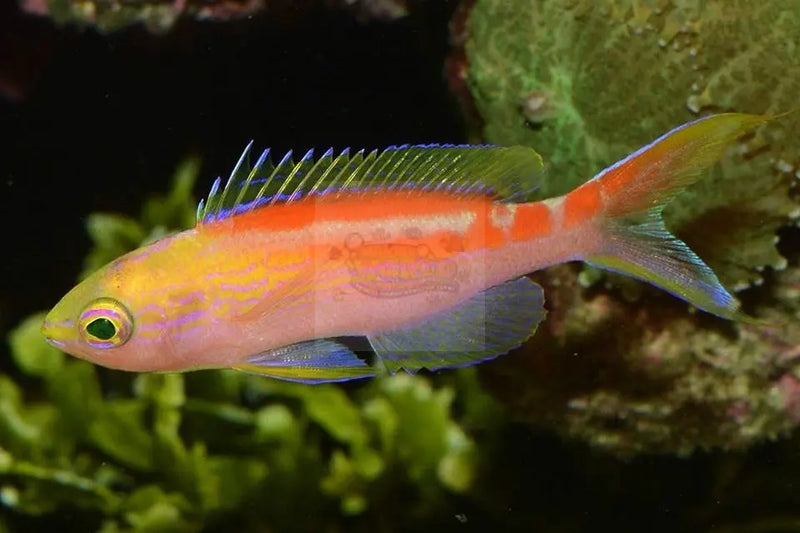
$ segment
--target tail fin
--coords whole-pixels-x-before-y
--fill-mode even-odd
[[[597,188],[603,200],[605,217],[602,223],[607,236],[598,253],[586,258],[587,263],[641,279],[672,293],[699,308],[725,318],[749,320],[739,310],[739,303],[721,284],[714,272],[683,242],[669,232],[664,224],[662,213],[664,206],[676,193],[700,179],[706,169],[722,156],[727,146],[753,127],[768,121],[770,117],[729,113],[699,119],[676,128],[600,173],[582,187]]]

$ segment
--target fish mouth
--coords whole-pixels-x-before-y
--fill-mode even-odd
[[[40,329],[41,334],[44,336],[47,343],[62,350],[66,345],[66,341],[70,339],[74,336],[74,323],[70,320],[56,321],[45,318]]]
[[[46,336],[45,341],[52,346],[61,349],[65,348],[66,344],[66,342],[54,339]]]

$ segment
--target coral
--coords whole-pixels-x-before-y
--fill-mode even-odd
[[[263,11],[268,11],[272,17],[295,17],[297,13],[312,10],[316,2],[323,4],[320,0],[301,2],[282,0],[142,0],[131,1],[111,0],[19,0],[21,8],[27,12],[52,18],[58,25],[75,24],[81,26],[92,26],[104,33],[111,33],[132,25],[142,24],[148,31],[158,34],[170,31],[180,18],[193,18],[199,20],[227,21],[248,18]],[[325,0],[326,4],[351,11],[359,20],[392,20],[404,17],[409,13],[405,0]]]
[[[800,86],[800,34],[795,31],[800,19],[793,0],[769,0],[755,5],[745,0],[731,2],[690,0],[649,2],[634,0],[570,1],[478,0],[468,16],[464,75],[482,119],[484,140],[494,143],[531,145],[546,158],[548,166],[540,193],[544,197],[565,193],[601,169],[681,123],[710,111],[731,110],[759,113],[778,113],[794,109]],[[700,253],[729,285],[740,288],[760,281],[758,269],[768,266],[780,268],[785,263],[774,247],[776,229],[798,214],[798,205],[787,196],[799,163],[796,139],[800,136],[800,116],[796,113],[774,121],[740,144],[712,174],[675,200],[666,212],[667,224]],[[450,80],[458,88],[458,77]]]
[[[709,177],[679,195],[664,211],[668,226],[703,257],[730,288],[752,288],[745,296],[752,312],[774,326],[723,322],[697,312],[687,313],[687,305],[630,279],[603,273],[588,267],[560,266],[536,275],[545,287],[551,313],[535,338],[515,354],[479,369],[485,386],[520,419],[624,456],[644,453],[689,453],[699,448],[743,449],[763,440],[787,433],[799,423],[800,365],[797,364],[800,327],[797,326],[797,249],[783,247],[794,259],[790,265],[778,251],[778,229],[793,224],[800,212],[794,188],[799,163],[800,114],[792,112],[800,89],[800,22],[794,3],[786,0],[751,2],[643,1],[573,1],[477,0],[455,28],[457,40],[465,44],[450,66],[450,83],[462,95],[462,105],[473,105],[482,121],[482,139],[497,144],[527,144],[543,155],[548,166],[542,176],[539,198],[563,194],[593,174],[677,125],[707,113],[729,110],[777,114],[788,111],[733,147]],[[463,102],[465,86],[472,95],[472,102]]]
[[[365,21],[370,19],[383,20],[393,20],[408,16],[408,0],[329,0],[327,2],[353,11],[359,20]]]
[[[18,514],[54,519],[54,512],[70,512],[71,522],[82,521],[77,530],[110,533],[217,530],[262,531],[268,529],[337,531],[336,518],[360,516],[365,531],[391,514],[409,523],[430,516],[444,498],[469,491],[476,473],[477,447],[463,426],[493,417],[490,399],[478,391],[474,373],[435,388],[427,377],[402,375],[347,387],[334,385],[311,386],[277,381],[231,371],[208,371],[183,374],[129,374],[106,370],[70,357],[44,343],[39,331],[42,314],[29,318],[8,336],[12,356],[21,377],[0,375],[0,503]],[[178,169],[171,194],[147,202],[138,220],[120,215],[93,214],[87,224],[94,246],[88,258],[84,275],[104,262],[146,241],[192,224],[195,210],[191,193],[199,163],[191,158]],[[460,401],[458,421],[452,408],[456,389],[472,391],[469,402]],[[401,490],[409,496],[399,508],[392,495]],[[0,532],[6,526],[0,514]]]
[[[774,327],[720,321],[712,317],[688,314],[686,305],[649,287],[641,297],[648,305],[627,301],[617,292],[581,289],[577,267],[565,265],[539,275],[553,309],[533,340],[516,353],[480,369],[484,383],[516,416],[533,424],[550,427],[570,438],[578,438],[615,454],[666,453],[685,455],[699,449],[745,449],[760,441],[789,433],[800,421],[800,308],[796,297],[790,302],[780,303],[787,293],[797,292],[800,266],[793,266],[777,274],[768,286],[774,299],[757,313]]]
[[[126,2],[115,0],[20,0],[20,7],[26,12],[49,17],[58,25],[71,24],[82,26],[92,26],[104,33],[110,33],[132,25],[141,24],[152,33],[163,33],[169,31],[180,17],[190,17],[202,20],[233,20],[250,16],[265,9],[265,0],[218,0],[211,2],[205,2],[193,0],[145,0],[133,2]]]

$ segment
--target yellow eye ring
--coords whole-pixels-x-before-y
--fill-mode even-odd
[[[133,320],[127,309],[119,302],[110,298],[100,298],[90,303],[82,312],[78,321],[78,328],[81,338],[91,346],[100,349],[117,347],[123,345],[130,337],[133,331]]]

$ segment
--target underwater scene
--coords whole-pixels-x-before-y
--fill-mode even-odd
[[[4,241],[0,314],[0,533],[321,532],[800,532],[800,57],[800,3],[795,0],[18,0],[0,5],[0,207]]]

